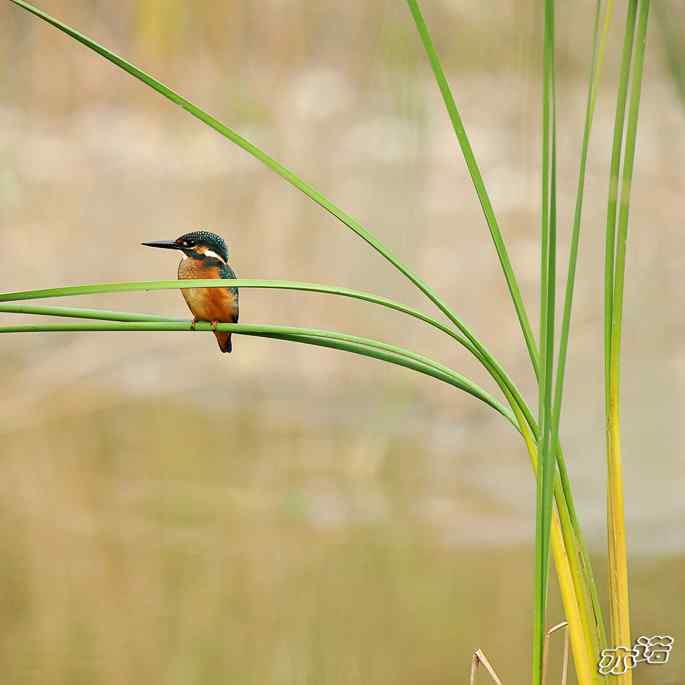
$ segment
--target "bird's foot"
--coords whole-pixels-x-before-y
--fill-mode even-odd
[[[196,329],[196,325],[198,321],[198,319],[196,318],[194,318],[190,326],[191,330],[195,331]]]
[[[211,322],[211,325],[212,331],[216,333],[217,327],[219,323],[219,321],[215,320]]]

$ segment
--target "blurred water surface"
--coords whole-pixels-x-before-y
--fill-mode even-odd
[[[237,336],[234,355],[222,357],[206,334],[8,335],[2,342],[0,532],[5,558],[0,575],[0,659],[6,682],[446,683],[465,676],[472,649],[483,647],[508,683],[523,680],[529,656],[534,489],[523,445],[510,428],[471,399],[416,374],[341,353]],[[143,2],[45,2],[43,8],[145,67],[290,166],[364,223],[437,289],[490,346],[530,398],[535,397],[529,365],[486,226],[406,10],[402,3],[209,2],[147,0]],[[175,258],[139,247],[142,240],[171,238],[199,226],[226,237],[239,276],[323,282],[374,291],[424,309],[431,309],[390,267],[338,223],[228,142],[110,65],[8,4],[0,6],[0,208],[3,290],[93,282],[174,277]],[[623,380],[627,515],[632,563],[635,631],[676,635],[673,663],[639,670],[635,682],[677,683],[685,676],[677,641],[685,622],[673,599],[683,592],[683,389],[685,383],[680,199],[685,120],[662,53],[662,37],[655,22],[650,35],[631,218]],[[534,320],[537,303],[539,6],[528,2],[472,3],[424,2]],[[563,432],[578,508],[603,580],[604,503],[601,297],[605,200],[621,16],[616,19],[593,139]],[[475,364],[446,338],[398,315],[316,295],[243,290],[240,320],[332,328],[391,341],[434,356],[492,389]],[[593,2],[559,8],[560,227],[563,265],[574,198]],[[182,297],[170,291],[90,298],[67,303],[186,315]]]

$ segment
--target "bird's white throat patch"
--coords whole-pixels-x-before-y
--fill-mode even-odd
[[[224,263],[225,263],[225,261],[222,256],[221,256],[212,250],[208,249],[204,251],[205,256],[211,257],[215,258]]]

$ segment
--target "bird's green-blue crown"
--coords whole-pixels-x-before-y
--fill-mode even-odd
[[[198,230],[183,235],[176,239],[176,243],[185,247],[191,248],[202,245],[213,251],[222,257],[224,261],[228,261],[228,248],[223,238],[215,233],[202,230]]]

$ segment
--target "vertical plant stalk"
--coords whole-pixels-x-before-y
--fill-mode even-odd
[[[620,577],[625,578],[625,574],[617,567],[617,560],[621,555],[625,560],[625,538],[620,533],[623,521],[622,484],[617,483],[615,475],[621,476],[620,463],[617,470],[617,456],[620,461],[620,443],[618,407],[616,403],[617,397],[613,394],[612,365],[614,284],[617,207],[628,87],[636,23],[638,0],[630,0],[628,5],[616,109],[610,171],[609,196],[607,214],[605,257],[604,346],[605,360],[605,399],[607,466],[608,470],[607,497],[609,576],[610,634],[612,646],[622,645],[627,646],[630,641],[629,629],[625,630],[624,622],[619,615],[619,593],[624,592],[627,598],[627,586],[622,590]],[[621,524],[616,526],[616,518],[620,511]],[[616,534],[622,539],[614,542]],[[627,684],[633,681],[628,674]]]
[[[546,615],[549,581],[550,533],[552,518],[552,500],[555,462],[552,446],[556,443],[552,418],[552,393],[554,350],[555,316],[556,256],[556,149],[555,74],[555,0],[545,0],[544,9],[543,80],[542,184],[540,335],[539,416],[540,431],[538,441],[539,466],[537,482],[535,564],[535,604],[532,661],[532,685],[542,685],[543,661]]]
[[[641,0],[639,4],[639,19],[633,48],[626,47],[623,54],[628,53],[622,64],[621,85],[625,89],[633,49],[636,57],[632,68],[627,130],[625,141],[618,222],[617,228],[607,225],[607,250],[610,236],[615,236],[615,252],[606,257],[612,257],[612,277],[611,299],[607,304],[605,326],[609,325],[607,367],[608,377],[605,389],[607,397],[608,528],[609,586],[609,601],[611,625],[611,638],[614,645],[631,646],[629,591],[625,529],[620,427],[620,357],[628,222],[643,71],[650,0]],[[629,10],[625,40],[632,45],[635,32],[635,18],[637,2],[632,1]],[[618,163],[612,159],[612,189],[618,186]],[[618,126],[618,115],[625,113],[625,101],[617,107],[617,131],[623,132],[623,125]],[[610,197],[609,218],[615,215],[616,196]],[[619,676],[620,682],[629,685],[633,679],[629,670],[625,675]],[[614,137],[614,148],[620,150],[620,142]]]
[[[576,673],[580,685],[593,684],[596,673],[595,664],[595,656],[586,634],[575,589],[576,583],[569,560],[570,555],[565,545],[562,532],[564,524],[564,509],[560,507],[560,516],[553,514],[551,518],[551,545],[564,611],[568,624],[568,629]],[[514,405],[513,410],[526,445],[534,472],[539,480],[539,460],[536,439],[525,423],[525,419],[519,409]],[[544,653],[544,639],[541,659]]]
[[[378,251],[432,300],[466,337],[473,344],[474,352],[480,358],[489,359],[487,353],[446,304],[422,281],[393,255],[366,229],[285,167],[214,118],[149,75],[82,35],[21,0],[12,0],[100,54],[162,94],[254,156],[340,220]],[[538,353],[505,246],[462,123],[434,51],[428,53],[448,109],[488,222],[517,311],[534,369],[539,373]],[[419,17],[417,0],[408,0],[415,18]],[[568,595],[564,594],[565,583],[561,582],[562,571],[559,576],[565,603],[572,596],[573,584]],[[559,507],[562,528],[566,519],[564,506]],[[549,437],[541,441],[542,448],[549,450]],[[324,338],[320,335],[311,337],[311,341],[323,342]],[[564,554],[571,554],[561,545],[562,561],[566,561]],[[576,665],[579,675],[587,671],[579,668],[577,658]],[[427,32],[424,25],[423,39],[426,43]],[[555,533],[551,532],[553,549]],[[547,407],[547,419],[552,414]],[[552,532],[556,524],[552,518]],[[548,478],[548,490],[552,481]],[[546,381],[551,384],[551,375]],[[582,678],[580,682],[590,682]],[[506,380],[503,375],[499,380]],[[449,100],[453,103],[450,109]],[[132,323],[130,330],[135,329]]]
[[[456,104],[417,0],[407,0],[428,57],[481,204],[512,296],[536,375],[539,379],[540,367],[539,354],[531,330],[512,267],[481,175]],[[591,653],[593,658],[598,652],[595,634],[603,624],[594,577],[590,568],[589,559],[571,496],[571,490],[566,471],[563,454],[557,442],[552,444],[559,465],[560,475],[567,477],[560,487],[555,484],[555,493],[565,548],[571,570],[585,633],[585,642],[575,639],[572,643],[576,652],[580,644],[587,654]],[[593,53],[593,68],[595,63],[599,8],[598,4],[595,26],[595,49]],[[592,681],[593,669],[584,669],[586,683]],[[604,26],[604,37],[607,30],[608,17]],[[593,69],[593,73],[598,77],[598,70]],[[539,432],[536,428],[535,432],[536,440]],[[557,563],[557,574],[561,572]],[[577,671],[581,671],[577,662]]]
[[[616,225],[622,150],[627,97],[636,21],[638,0],[629,0],[626,19],[626,24],[615,118],[611,161],[605,249],[605,290],[604,313],[605,317],[604,338],[605,367],[606,410],[608,415],[609,403],[608,389],[610,384],[612,317],[614,294],[614,273],[616,234]]]
[[[559,431],[570,328],[581,225],[589,144],[601,71],[604,60],[609,25],[613,10],[613,0],[608,0],[600,26],[602,1],[597,0],[593,34],[593,52],[590,70],[583,136],[582,140],[575,208],[571,237],[559,346],[558,360],[554,393],[553,417],[554,429],[557,439],[554,450],[557,455],[557,464],[565,499],[568,506],[575,535],[578,558],[571,557],[571,565],[578,564],[586,582],[576,587],[577,594],[584,607],[581,615],[590,619],[586,628],[591,633],[594,650],[597,655],[606,645],[605,628],[594,577],[587,550],[578,521],[565,462],[560,456]]]

